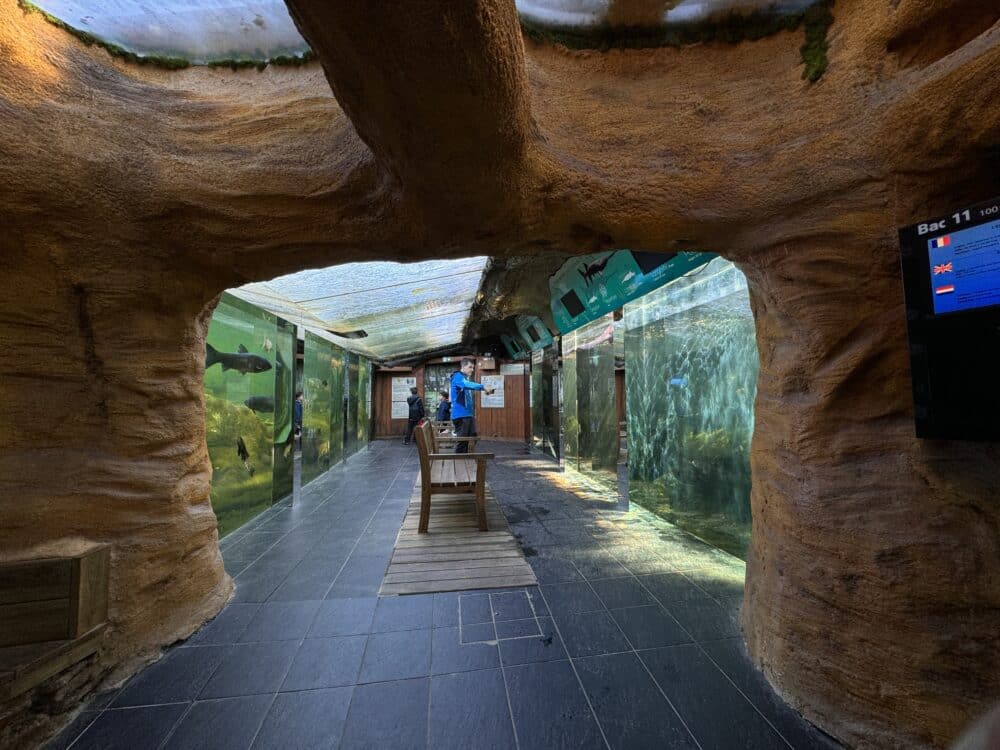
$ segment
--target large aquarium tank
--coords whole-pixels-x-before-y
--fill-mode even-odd
[[[702,268],[625,306],[626,408],[629,445],[629,499],[716,546],[745,559],[750,536],[750,443],[753,430],[753,409],[759,365],[754,326],[745,277],[733,264],[718,258]]]
[[[363,357],[359,359],[358,372],[358,389],[357,393],[358,409],[356,430],[357,434],[358,446],[363,447],[367,445],[370,439],[371,407],[372,362]],[[433,414],[428,411],[429,416]]]
[[[302,385],[304,401],[301,445],[302,453],[302,481],[304,485],[326,471],[343,457],[343,432],[340,396],[343,389],[345,351],[312,331],[306,331],[304,339]]]
[[[279,318],[227,293],[223,295],[213,315],[207,337],[205,378],[206,438],[213,471],[210,497],[221,537],[244,524],[290,491],[292,453],[291,426],[293,327]]]
[[[296,336],[295,326],[279,317],[277,321],[277,334],[273,341],[275,357],[275,395],[272,499],[277,501],[291,495],[293,491],[294,460],[293,409],[295,386],[294,364],[295,360]]]
[[[344,452],[345,457],[351,455],[357,451],[360,445],[358,435],[359,397],[360,375],[360,362],[361,358],[357,353],[347,351],[346,356],[346,373],[344,393],[347,408],[346,413]]]
[[[562,336],[563,365],[562,380],[562,412],[564,458],[567,466],[607,482],[609,487],[617,487],[618,437],[614,382],[614,347],[613,342],[614,324],[613,315],[609,314]]]

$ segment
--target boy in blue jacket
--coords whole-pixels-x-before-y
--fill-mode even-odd
[[[450,386],[452,407],[451,416],[459,437],[472,437],[477,435],[474,412],[474,396],[472,391],[482,390],[487,394],[492,394],[494,389],[486,389],[482,384],[476,383],[468,379],[475,370],[475,361],[471,358],[462,358],[459,370],[451,376]],[[462,441],[456,445],[455,453],[468,453],[468,442]]]

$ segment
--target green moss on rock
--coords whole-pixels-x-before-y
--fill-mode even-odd
[[[815,83],[827,68],[827,32],[833,21],[831,9],[833,0],[823,0],[797,13],[779,14],[765,10],[748,13],[731,13],[725,16],[701,22],[650,26],[612,26],[606,23],[591,27],[541,25],[521,15],[520,22],[525,35],[538,41],[561,45],[571,49],[596,49],[604,52],[613,49],[643,49],[663,47],[679,47],[713,42],[733,44],[761,39],[785,31],[795,31],[804,25],[806,40],[800,50],[805,69],[802,76]]]
[[[133,52],[113,43],[101,39],[93,34],[74,27],[40,8],[27,0],[18,0],[20,6],[25,13],[36,13],[42,16],[47,22],[73,36],[87,46],[96,46],[102,48],[112,56],[130,63],[151,66],[169,70],[180,70],[197,64],[183,57],[157,54],[144,55]],[[209,61],[204,65],[214,68],[228,68],[234,71],[251,68],[261,71],[270,65],[297,67],[316,60],[315,52],[307,50],[301,55],[278,55],[269,59],[246,59],[232,57]]]

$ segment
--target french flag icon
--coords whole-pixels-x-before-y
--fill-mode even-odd
[[[950,235],[946,235],[941,237],[930,240],[930,248],[939,248],[951,245],[950,239]]]

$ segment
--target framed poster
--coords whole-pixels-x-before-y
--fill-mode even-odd
[[[391,380],[391,419],[408,419],[409,409],[406,399],[411,395],[410,389],[416,387],[416,377],[393,377]]]
[[[485,389],[494,389],[493,395],[488,395],[484,392],[481,397],[481,406],[484,408],[503,408],[505,404],[504,391],[504,376],[500,375],[485,375],[481,377],[481,382]]]

